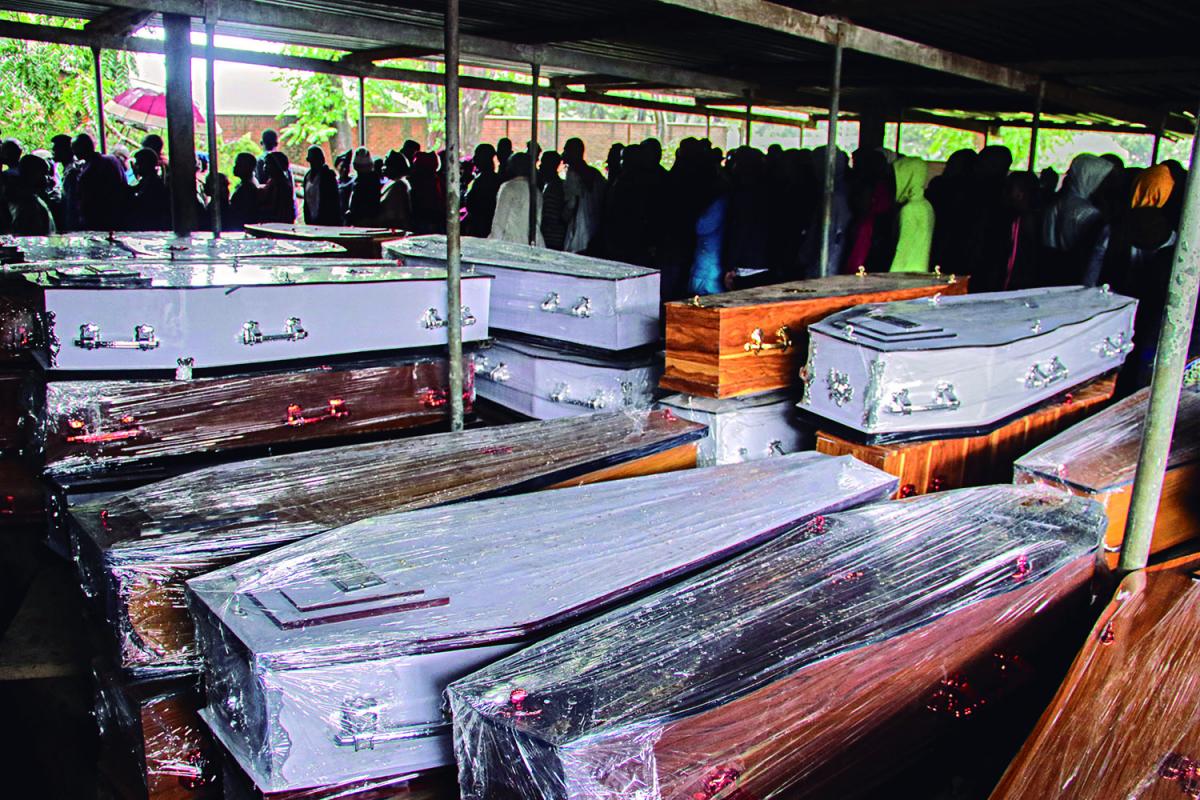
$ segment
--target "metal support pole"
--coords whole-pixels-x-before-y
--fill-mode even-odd
[[[98,142],[101,153],[107,153],[106,120],[104,106],[104,97],[101,54],[101,47],[92,47],[97,109],[97,122]]]
[[[359,147],[366,147],[367,139],[367,126],[365,96],[365,77],[360,75],[358,79],[359,87],[359,112],[358,119]]]
[[[1200,165],[1200,148],[1193,148],[1189,175],[1161,330],[1159,338],[1138,464],[1119,564],[1119,572],[1125,573],[1143,568],[1147,563],[1176,420],[1179,398],[1194,319],[1195,306],[1200,279],[1200,181],[1195,178]]]
[[[711,123],[712,119],[711,115],[707,114],[705,116],[705,138],[711,142]]]
[[[830,95],[827,147],[824,169],[824,180],[822,204],[820,256],[819,264],[820,276],[827,276],[831,274],[830,254],[833,220],[834,172],[836,167],[838,118],[840,109],[840,100],[843,47],[839,26],[836,35]]]
[[[1161,143],[1164,131],[1161,125],[1155,132],[1153,141],[1150,165],[1153,166],[1157,164],[1159,156]]]
[[[1030,149],[1028,163],[1028,171],[1032,173],[1036,171],[1036,163],[1039,133],[1043,108],[1045,86],[1044,82],[1039,82],[1038,92],[1036,96],[1036,101],[1030,136]]]
[[[901,153],[902,117],[897,117],[894,147],[895,154],[896,153],[898,157]]]
[[[537,246],[537,201],[539,197],[537,181],[537,168],[538,136],[540,64],[532,63],[531,121],[531,134],[528,147],[528,152],[530,161],[529,188],[528,241],[531,246]]]
[[[449,391],[451,431],[461,431],[464,426],[464,405],[463,401],[464,369],[462,349],[460,191],[460,162],[459,23],[459,0],[447,0],[444,24],[445,64],[446,179],[447,265],[447,326],[449,358]]]
[[[561,88],[556,89],[554,107],[554,146],[556,152],[560,152],[560,112]]]
[[[746,105],[746,112],[744,124],[744,146],[750,147],[752,132],[752,111],[753,107],[750,98],[749,94],[747,94]]]
[[[189,237],[195,226],[196,184],[195,134],[191,72],[191,18],[185,15],[163,14],[165,34],[166,95],[172,222],[174,233],[181,237]]]
[[[220,143],[218,139],[215,98],[215,71],[213,54],[215,35],[215,23],[210,16],[206,21],[206,117],[209,154],[209,178],[212,183],[212,195],[210,199],[210,208],[212,228],[214,237],[220,237],[222,227],[221,216],[221,197],[218,152]]]

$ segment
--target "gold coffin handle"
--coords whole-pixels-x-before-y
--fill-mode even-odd
[[[744,346],[744,350],[759,355],[764,351],[777,350],[787,352],[793,344],[788,327],[784,325],[777,329],[776,334],[777,341],[773,343],[764,342],[764,334],[762,328],[755,328],[750,335],[750,339]]]

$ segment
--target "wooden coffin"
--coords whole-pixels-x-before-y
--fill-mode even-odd
[[[21,449],[28,442],[27,421],[23,419],[22,400],[27,379],[26,372],[14,371],[12,372],[0,372],[0,454],[12,454]]]
[[[32,418],[36,420],[33,451],[56,483],[75,487],[137,472],[151,478],[167,464],[186,460],[196,464],[312,446],[321,442],[367,437],[442,424],[448,420],[448,361],[442,354],[352,361],[321,366],[190,379],[54,380],[35,386]],[[464,405],[469,412],[473,396],[469,355]]]
[[[930,492],[1012,481],[1014,460],[1071,425],[1099,410],[1111,399],[1115,390],[1116,378],[1115,374],[1097,379],[1060,396],[988,434],[886,444],[860,444],[825,431],[817,432],[816,450],[831,455],[851,455],[897,477],[900,485],[897,496],[904,497]]]
[[[709,433],[699,446],[698,463],[703,466],[744,462],[813,448],[815,431],[810,424],[797,419],[794,399],[791,392],[777,391],[758,395],[730,398],[721,400],[684,394],[670,395],[659,400],[660,405],[687,419],[706,425]]]
[[[48,497],[47,489],[39,477],[37,469],[24,460],[16,457],[0,458],[0,526],[25,525],[39,526],[45,524],[46,520]]]
[[[97,600],[109,621],[122,668],[149,672],[196,667],[192,625],[184,602],[183,583],[186,579],[317,533],[374,515],[480,497],[689,467],[695,463],[695,443],[705,429],[662,412],[626,415],[612,414],[541,423],[531,423],[304,452],[211,467],[70,509],[71,537],[86,593]]]
[[[894,479],[854,460],[803,453],[746,464],[687,471],[374,517],[187,581],[188,593],[204,658],[207,705],[201,716],[262,790],[277,791],[439,768],[453,763],[441,692],[453,679],[583,617],[679,579],[686,574],[766,540],[806,518],[880,498],[894,490]]]
[[[830,314],[860,304],[931,296],[965,294],[969,278],[952,279],[932,274],[864,274],[857,276],[836,276],[754,288],[696,298],[690,301],[666,303],[666,366],[660,385],[666,389],[712,398],[725,398],[795,386],[799,369],[803,366],[808,344],[807,326]]]
[[[323,242],[337,245],[349,258],[380,259],[382,255],[382,243],[404,236],[402,231],[388,228],[312,225],[281,223],[247,224],[244,229],[246,235],[259,238],[307,242]]]
[[[1025,637],[1054,628],[1060,612],[1086,598],[1104,518],[1099,505],[1042,487],[983,487],[871,506],[823,517],[724,566],[580,626],[451,684],[449,692],[462,797],[471,800],[565,800],[774,798],[844,798],[862,795],[930,741],[939,729],[1018,689]]]
[[[1055,798],[1063,800],[1108,800],[1118,798],[1142,800],[1183,800],[1200,796],[1200,694],[1194,683],[1200,672],[1200,560],[1195,555],[1127,576],[1092,631],[1054,699],[991,796],[992,800]]]
[[[1109,522],[1105,536],[1106,549],[1113,561],[1123,540],[1140,450],[1149,390],[1144,389],[1063,432],[1018,459],[1015,464],[1015,482],[1020,483],[1042,483],[1061,488],[1098,501],[1105,507]],[[1159,553],[1200,535],[1200,417],[1200,387],[1191,386],[1181,392],[1173,440],[1151,545],[1151,553]]]

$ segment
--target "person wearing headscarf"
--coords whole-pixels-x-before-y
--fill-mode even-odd
[[[337,177],[333,170],[328,166],[324,152],[319,146],[311,146],[306,154],[310,168],[304,179],[304,197],[303,216],[305,224],[336,226],[342,223]]]
[[[831,224],[829,235],[829,274],[837,274],[845,260],[850,222],[852,217],[848,196],[848,180],[849,158],[844,151],[837,149],[835,153],[834,184]],[[827,145],[813,149],[813,157],[818,198],[814,215],[808,220],[801,249],[800,265],[804,277],[813,278],[821,275],[820,255],[823,226],[823,198],[819,192],[823,192]]]
[[[287,155],[279,150],[274,150],[267,153],[265,158],[267,181],[260,191],[260,200],[263,211],[263,220],[268,222],[295,223],[297,214],[294,184]]]
[[[372,226],[379,215],[381,196],[381,183],[379,174],[375,171],[370,152],[364,147],[359,147],[355,152],[352,163],[355,171],[354,185],[350,195],[347,212],[347,223],[356,226]]]
[[[875,149],[861,149],[856,152],[850,181],[851,185],[850,201],[853,214],[847,258],[842,265],[841,273],[854,273],[862,266],[869,272],[880,272],[889,269],[895,253],[896,242],[893,232],[896,207],[896,185],[892,167],[882,151]]]
[[[901,157],[894,164],[898,228],[897,246],[890,267],[890,272],[926,272],[930,270],[930,257],[935,217],[934,209],[924,194],[928,167],[924,160],[911,157]]]
[[[439,168],[439,156],[431,152],[420,152],[415,155],[413,166],[407,176],[410,188],[410,195],[414,232],[424,234],[445,233],[446,201],[443,181]]]
[[[1074,158],[1064,179],[1062,191],[1046,211],[1043,221],[1042,243],[1045,250],[1050,284],[1069,285],[1085,282],[1088,260],[1092,255],[1105,223],[1102,213],[1091,198],[1114,168],[1112,162],[1092,155],[1082,154]]]
[[[497,195],[503,179],[496,173],[496,150],[491,144],[481,143],[475,149],[472,161],[474,176],[464,196],[464,203],[467,213],[463,223],[463,235],[485,238],[490,234],[496,207]]]
[[[948,273],[966,274],[970,268],[969,257],[972,219],[974,167],[979,155],[971,149],[960,149],[950,155],[941,174],[931,180],[926,190],[926,197],[932,205],[937,222],[931,252],[932,263]]]
[[[496,210],[489,239],[525,244],[530,244],[529,228],[530,194],[530,159],[528,153],[521,152],[512,154],[508,161],[508,179],[501,186],[497,195]],[[537,206],[535,228],[536,246],[544,248],[545,244],[541,229],[542,195],[536,192]]]
[[[385,159],[383,173],[387,183],[382,189],[379,215],[377,221],[380,225],[399,230],[412,230],[412,220],[410,189],[405,177],[408,170],[408,161],[402,151],[391,150]]]

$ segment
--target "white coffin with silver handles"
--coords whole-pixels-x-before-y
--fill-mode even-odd
[[[467,237],[462,239],[462,264],[494,276],[491,327],[606,350],[625,350],[655,343],[660,339],[659,322],[660,314],[659,273],[655,270],[627,264],[512,243]],[[445,236],[410,237],[386,245],[385,252],[407,264],[444,265],[446,256]]]
[[[986,429],[1073,386],[1120,367],[1131,348],[1136,301],[1101,288],[1055,287],[863,305],[834,314],[809,327],[810,345],[800,408],[864,435],[892,435]]]
[[[447,340],[445,270],[427,267],[399,267],[380,262],[341,264],[335,261],[145,262],[134,260],[110,267],[66,266],[27,272],[22,277],[39,288],[44,298],[48,366],[63,371],[91,370],[112,371],[173,370],[185,363],[197,370],[443,345]],[[468,272],[462,281],[463,340],[474,341],[488,337],[490,277]]]
[[[779,391],[769,393],[721,400],[684,394],[670,395],[659,400],[660,405],[671,410],[680,417],[707,425],[709,433],[699,442],[697,464],[701,466],[738,463],[812,449],[815,443],[815,432],[811,425],[797,418],[794,395],[790,392]]]
[[[684,471],[374,517],[188,581],[189,598],[203,655],[207,707],[202,713],[214,733],[263,792],[283,791],[432,769],[453,763],[449,722],[442,710],[442,691],[451,680],[547,635],[571,621],[657,587],[777,535],[803,519],[883,498],[895,489],[896,479],[851,458],[803,453],[747,464]]]
[[[537,419],[549,419],[608,411],[650,407],[661,369],[645,361],[608,360],[575,354],[497,336],[492,346],[478,354],[475,364],[476,395],[521,414]]]

